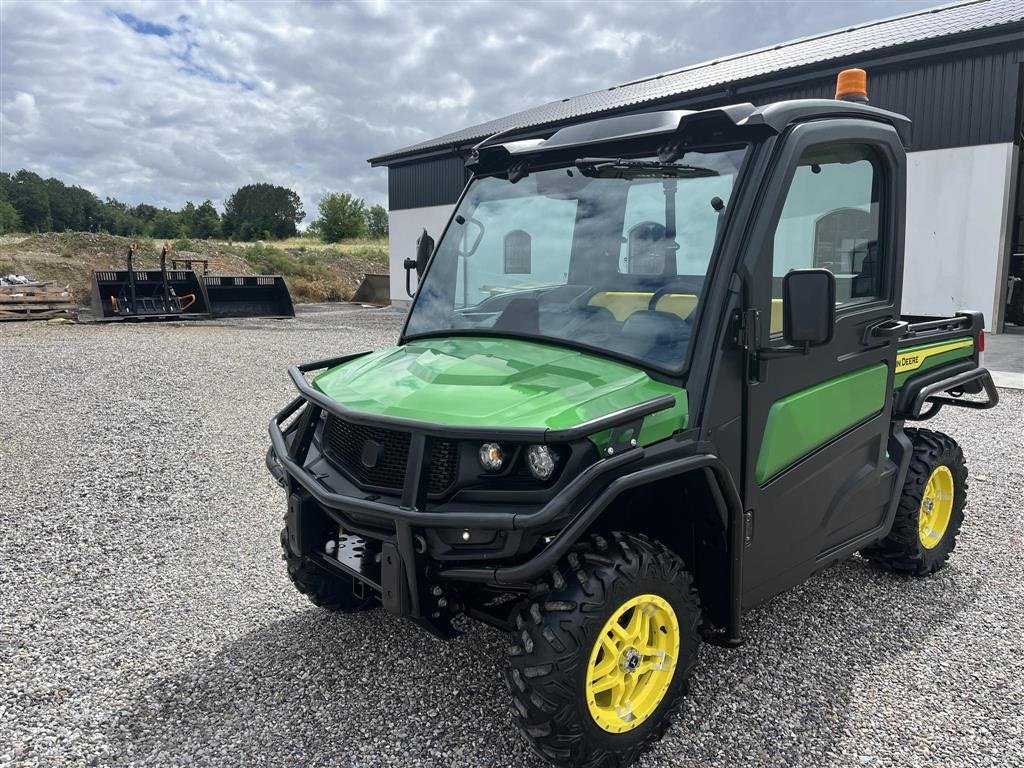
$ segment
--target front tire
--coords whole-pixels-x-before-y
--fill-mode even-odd
[[[913,453],[891,531],[888,536],[862,553],[867,559],[888,570],[926,577],[943,567],[954,549],[964,516],[963,512],[966,501],[968,471],[961,448],[952,438],[942,433],[924,429],[907,429],[906,433],[913,445]]]
[[[610,537],[593,536],[551,571],[550,584],[543,584],[516,616],[517,641],[510,649],[506,681],[513,697],[519,728],[537,753],[553,764],[575,768],[617,768],[628,765],[663,734],[670,718],[679,707],[699,648],[700,603],[693,581],[680,558],[658,542],[642,536],[614,532]]]
[[[355,595],[353,579],[345,575],[332,573],[310,561],[291,552],[288,543],[287,528],[281,530],[282,557],[286,563],[289,577],[298,591],[306,596],[314,605],[332,612],[351,613],[371,610],[379,604],[375,597]]]

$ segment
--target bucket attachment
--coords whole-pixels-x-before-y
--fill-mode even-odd
[[[210,310],[214,317],[257,317],[288,318],[296,316],[290,294],[282,276],[260,275],[228,276],[224,275],[204,275],[202,279],[208,299]]]
[[[139,247],[133,243],[126,254],[126,270],[94,270],[92,284],[92,305],[95,319],[103,321],[134,319],[200,319],[214,317],[262,317],[285,318],[296,316],[292,301],[283,277],[258,275],[228,276],[207,274],[208,262],[204,260],[172,260],[172,269],[166,269],[166,261],[172,247],[166,243],[161,253],[159,270],[135,270],[132,262]],[[203,274],[199,276],[191,267],[202,264]],[[175,269],[181,263],[186,269]]]
[[[390,274],[366,273],[362,281],[353,296],[352,301],[357,302],[382,305],[390,304]]]
[[[169,270],[163,273],[159,270],[100,270],[93,273],[92,286],[92,304],[94,315],[97,319],[171,319],[178,317],[197,319],[210,316],[206,293],[196,273],[190,270]]]

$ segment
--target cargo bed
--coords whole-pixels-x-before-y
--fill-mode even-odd
[[[933,417],[943,405],[980,409],[994,407],[998,401],[998,394],[989,372],[981,365],[984,346],[984,322],[981,312],[965,312],[949,317],[903,315],[900,321],[907,323],[906,331],[898,343],[894,385],[895,408],[894,417],[898,419],[924,420]],[[963,395],[986,393],[986,400],[966,399]]]

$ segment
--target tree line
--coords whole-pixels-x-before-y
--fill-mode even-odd
[[[204,239],[221,238],[246,241],[284,239],[298,234],[298,225],[306,216],[299,196],[294,190],[266,183],[251,184],[240,187],[227,200],[222,214],[209,199],[197,205],[190,201],[178,211],[142,203],[132,206],[111,197],[101,200],[94,193],[75,185],[68,186],[56,178],[44,179],[34,172],[23,169],[13,174],[0,173],[0,234],[17,231],[38,232],[88,231],[127,236],[148,236],[165,239],[184,237]],[[388,212],[380,205],[367,206],[365,201],[348,193],[332,193],[321,199],[318,218],[309,225],[308,232],[328,242],[360,237],[385,237],[388,233]]]

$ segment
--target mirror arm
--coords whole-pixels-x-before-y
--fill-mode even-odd
[[[416,259],[406,258],[403,263],[406,272],[405,277],[405,286],[407,294],[412,299],[415,295],[411,288],[411,283],[410,278],[412,270],[416,269],[417,263]]]

